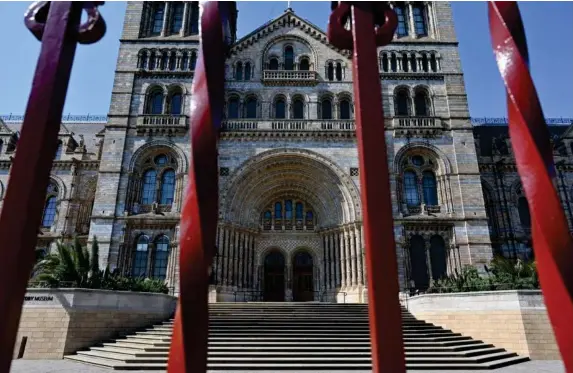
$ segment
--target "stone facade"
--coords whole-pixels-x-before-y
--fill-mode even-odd
[[[219,300],[254,297],[262,292],[267,299],[367,301],[359,172],[353,116],[353,93],[350,54],[330,46],[324,32],[289,10],[235,42],[226,64],[226,104],[219,145],[220,220],[217,239],[218,252],[213,264],[212,281]],[[129,2],[127,8],[108,117],[103,121],[75,117],[64,121],[60,134],[62,149],[55,162],[38,246],[48,248],[56,239],[78,234],[86,243],[98,236],[101,263],[129,274],[165,278],[174,293],[178,293],[180,211],[188,182],[190,93],[198,47],[198,3]],[[379,50],[385,121],[400,287],[426,288],[433,279],[467,264],[479,266],[493,257],[490,234],[498,248],[500,239],[510,240],[510,233],[530,234],[513,224],[513,230],[495,234],[495,223],[488,220],[482,187],[510,188],[507,180],[494,184],[491,168],[499,158],[483,153],[486,135],[503,127],[471,125],[450,4],[440,2],[395,6],[401,20],[394,42]],[[3,194],[17,140],[19,123],[8,118],[0,125],[0,187]],[[571,130],[560,133],[563,144],[564,202],[571,211]],[[518,197],[503,206],[494,198],[492,203],[516,220]],[[506,153],[504,166],[512,169],[511,180],[518,180],[510,155]]]

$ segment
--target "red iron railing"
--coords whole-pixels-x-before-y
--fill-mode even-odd
[[[0,335],[0,373],[9,371],[28,275],[33,265],[33,254],[45,191],[47,185],[76,44],[97,41],[106,29],[96,7],[102,3],[53,2],[45,20],[41,8],[48,6],[43,2],[33,6],[27,17],[27,25],[42,41],[42,48],[22,129],[18,152],[15,159],[0,221],[0,235],[11,238],[11,246],[2,252],[4,267],[0,274],[0,318],[4,326]],[[399,310],[397,270],[384,132],[380,81],[378,75],[376,47],[391,42],[396,25],[396,16],[386,3],[372,2],[334,3],[328,30],[329,41],[338,48],[353,50],[353,73],[356,102],[356,127],[360,160],[369,296],[369,311],[372,346],[373,371],[394,373],[406,371]],[[189,187],[182,215],[180,266],[180,294],[169,360],[169,372],[206,372],[207,362],[208,306],[207,302],[208,268],[214,253],[218,201],[217,162],[217,143],[224,93],[224,60],[230,41],[231,15],[236,11],[234,2],[205,2],[201,22],[201,51],[193,85],[191,127],[192,150]],[[540,106],[527,66],[528,57],[520,15],[516,3],[490,3],[490,28],[497,60],[508,91],[510,130],[519,171],[532,213],[534,247],[547,308],[567,371],[573,373],[573,247],[562,208],[552,182],[555,173],[549,146],[549,137]],[[80,27],[80,15],[83,7],[90,15],[88,22]],[[352,22],[350,31],[343,27],[349,18]],[[387,250],[373,250],[374,246],[392,248]]]

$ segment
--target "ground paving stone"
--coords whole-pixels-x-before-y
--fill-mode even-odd
[[[19,360],[13,362],[11,372],[12,373],[108,373],[113,370],[62,360]],[[532,361],[529,362],[499,369],[492,371],[498,373],[566,373],[561,361]],[[445,371],[430,371],[408,370],[408,373],[442,373]],[[275,371],[271,371],[267,372],[261,371],[252,372],[246,371],[238,371],[234,373],[278,373]],[[485,372],[474,370],[455,371],[455,373]],[[130,371],[130,373],[147,373],[150,371]],[[360,371],[352,371],[352,373],[360,373]],[[297,373],[294,371],[287,371],[290,373]],[[342,371],[337,371],[337,373],[345,373]],[[310,371],[303,371],[306,373]],[[321,373],[328,373],[326,371]]]

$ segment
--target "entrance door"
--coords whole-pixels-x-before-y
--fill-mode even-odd
[[[284,301],[285,293],[285,259],[282,253],[277,251],[273,251],[266,256],[264,262],[264,282],[263,301],[269,301],[280,302]]]
[[[301,302],[314,300],[313,273],[313,263],[312,256],[307,252],[298,252],[295,256],[293,262],[293,301]]]

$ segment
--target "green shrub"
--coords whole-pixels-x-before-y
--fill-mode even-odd
[[[520,259],[515,260],[502,257],[495,257],[490,264],[490,266],[485,266],[486,276],[481,276],[478,271],[474,266],[464,266],[460,273],[456,270],[454,274],[435,281],[426,292],[430,293],[442,293],[465,292],[507,290],[530,289],[539,289],[539,281],[535,262],[526,262]]]
[[[164,281],[159,279],[124,277],[118,271],[110,272],[108,268],[100,271],[99,264],[99,245],[95,236],[91,249],[91,255],[86,247],[82,248],[76,237],[72,245],[67,246],[59,242],[57,244],[57,253],[48,254],[39,260],[33,269],[34,276],[30,283],[30,287],[48,287],[53,288],[58,287],[62,288],[69,287],[112,290],[135,291],[139,292],[168,293],[168,288]]]

